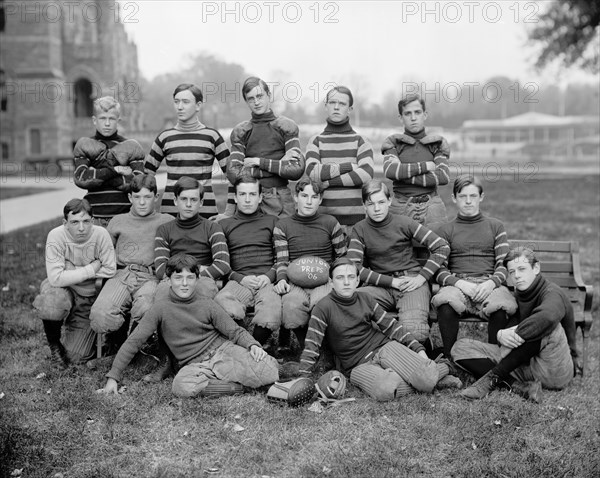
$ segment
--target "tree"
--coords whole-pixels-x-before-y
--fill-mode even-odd
[[[600,21],[600,4],[595,0],[554,0],[548,4],[548,8],[545,13],[541,14],[536,25],[529,33],[530,42],[542,45],[535,66],[540,69],[557,60],[565,67],[576,66],[593,73],[599,73],[599,48],[598,28]]]

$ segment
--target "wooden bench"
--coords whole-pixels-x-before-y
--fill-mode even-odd
[[[582,374],[586,370],[589,341],[589,335],[593,320],[591,315],[593,295],[593,287],[584,283],[581,274],[579,247],[578,241],[515,240],[514,240],[509,241],[511,247],[524,246],[528,247],[534,251],[541,264],[541,270],[545,278],[559,285],[567,294],[574,308],[576,327],[581,330],[583,340],[582,363]],[[427,249],[417,247],[417,257],[423,265],[427,257]],[[483,319],[476,316],[463,316],[460,321],[471,322],[483,322]],[[434,313],[430,315],[430,322],[436,322],[437,318]],[[433,284],[432,293],[438,292],[439,285]]]

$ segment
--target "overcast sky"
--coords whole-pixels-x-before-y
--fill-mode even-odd
[[[521,82],[553,83],[571,81],[593,81],[592,76],[573,70],[558,78],[554,70],[539,76],[532,68],[534,50],[526,45],[527,29],[534,26],[538,15],[545,7],[543,2],[521,1],[472,1],[468,2],[410,1],[368,2],[364,1],[308,2],[267,1],[239,2],[137,0],[121,2],[122,21],[138,47],[140,71],[147,78],[180,68],[191,55],[202,51],[216,56],[225,61],[239,63],[249,72],[274,83],[287,84],[287,96],[321,97],[329,82],[348,85],[353,91],[368,94],[378,100],[383,92],[392,89],[400,94],[415,83],[429,89],[456,95],[458,86],[465,92],[473,82],[482,84],[492,76],[503,75]],[[197,78],[195,82],[210,81],[210,78]]]

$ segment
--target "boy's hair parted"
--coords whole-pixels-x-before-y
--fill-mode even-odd
[[[381,191],[383,191],[387,199],[391,199],[391,194],[387,184],[382,181],[378,179],[372,179],[363,184],[362,189],[362,200],[364,204],[371,196]]]
[[[75,198],[68,201],[65,205],[63,209],[63,215],[65,220],[67,220],[70,213],[77,214],[84,211],[92,217],[93,217],[91,205],[89,203],[86,199]]]
[[[525,246],[519,246],[511,249],[507,254],[503,260],[504,267],[507,267],[508,263],[520,257],[526,258],[529,264],[533,267],[537,263],[539,263],[539,259],[537,258],[533,249],[529,247]]]
[[[402,115],[403,110],[406,105],[415,101],[419,101],[421,105],[424,113],[426,110],[425,100],[417,93],[412,93],[407,95],[400,100],[398,104],[398,110],[400,115]]]
[[[179,92],[189,90],[195,98],[196,103],[203,102],[203,94],[200,88],[194,84],[190,83],[183,83],[178,85],[175,89],[173,93],[173,99]]]
[[[199,189],[200,193],[200,198],[202,201],[204,194],[204,189],[198,180],[195,179],[188,176],[183,176],[178,179],[174,186],[174,195],[177,199],[181,193],[186,190]]]

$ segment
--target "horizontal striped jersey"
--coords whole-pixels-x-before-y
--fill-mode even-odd
[[[329,123],[323,132],[310,138],[306,150],[306,174],[316,181],[322,182],[325,188],[323,199],[319,212],[332,215],[343,225],[351,226],[365,218],[361,189],[362,185],[373,178],[374,170],[373,150],[370,143],[352,129],[348,121],[341,124]]]
[[[165,160],[167,171],[167,183],[162,199],[160,212],[176,216],[178,211],[174,203],[174,185],[179,178],[186,176],[196,179],[204,186],[204,197],[200,212],[203,217],[207,218],[218,214],[215,195],[212,185],[213,177],[213,166],[216,161],[222,172],[226,173],[229,150],[223,138],[217,130],[207,127],[198,121],[193,125],[183,125],[178,123],[175,127],[165,130],[158,135],[153,144],[150,153],[146,156],[145,167],[146,171],[154,173],[158,170],[163,160]],[[226,215],[232,216],[235,208],[233,186],[228,183]]]

